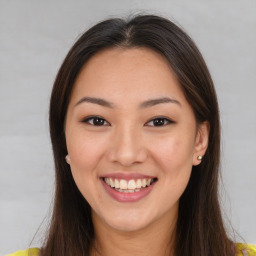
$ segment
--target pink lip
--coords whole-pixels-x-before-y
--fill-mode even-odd
[[[100,179],[102,183],[103,186],[109,195],[114,199],[119,202],[135,202],[140,200],[148,195],[152,190],[155,184],[155,182],[151,185],[150,186],[145,188],[138,192],[130,193],[125,193],[117,191],[113,188],[112,188],[103,181],[103,179]],[[112,175],[111,177],[113,177]],[[134,176],[133,177],[134,179]]]
[[[103,179],[103,177],[108,178],[112,178],[128,180],[135,179],[144,179],[142,178],[151,179],[155,178],[157,177],[145,175],[137,173],[109,173],[101,176]]]

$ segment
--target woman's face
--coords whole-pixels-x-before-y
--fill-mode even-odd
[[[193,111],[186,99],[173,72],[164,58],[154,51],[144,48],[134,48],[130,49],[114,48],[100,52],[89,60],[83,68],[75,83],[67,113],[65,130],[67,146],[72,174],[79,190],[91,206],[94,221],[103,223],[109,227],[118,230],[126,231],[139,230],[167,218],[172,219],[177,217],[179,199],[186,187],[190,177],[192,166],[199,164],[198,155],[203,155],[206,149],[208,140],[208,125],[204,123],[197,127]]]

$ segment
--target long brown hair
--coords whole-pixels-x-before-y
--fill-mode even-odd
[[[41,256],[77,256],[88,255],[94,239],[94,231],[91,216],[91,207],[79,191],[73,179],[69,165],[64,161],[67,153],[64,130],[65,118],[74,82],[85,63],[95,54],[104,49],[112,47],[144,47],[149,48],[159,53],[167,59],[177,78],[187,100],[193,109],[198,124],[207,120],[210,124],[209,146],[201,164],[193,167],[191,177],[187,187],[180,199],[177,227],[175,256],[235,256],[235,250],[233,244],[228,237],[223,222],[218,196],[220,149],[220,125],[217,98],[211,77],[202,56],[194,43],[188,35],[172,22],[162,17],[151,15],[140,15],[127,20],[119,19],[110,19],[99,23],[91,28],[81,36],[68,53],[57,75],[52,92],[50,106],[50,131],[55,162],[56,178],[56,186],[53,211],[49,228],[44,244],[41,249]]]

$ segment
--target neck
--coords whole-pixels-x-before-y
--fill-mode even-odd
[[[94,221],[95,239],[94,245],[91,252],[91,256],[126,256],[130,255],[137,256],[153,256],[157,255],[166,256],[170,256],[174,255],[174,251],[175,235],[177,216],[170,217],[165,215],[161,221],[157,221],[153,223],[149,226],[145,228],[139,230],[126,232],[113,229],[108,226],[100,220]]]

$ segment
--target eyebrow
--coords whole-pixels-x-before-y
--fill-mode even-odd
[[[171,98],[167,97],[164,97],[160,98],[152,99],[142,102],[139,107],[140,108],[145,108],[154,106],[159,104],[166,103],[174,103],[180,106],[181,106],[181,104],[178,100]],[[106,107],[110,108],[114,108],[114,104],[101,98],[89,97],[84,97],[78,101],[75,105],[76,106],[82,103],[91,103]]]
[[[75,105],[76,106],[82,103],[86,102],[100,105],[106,107],[110,108],[114,108],[114,104],[109,102],[105,100],[100,98],[88,97],[84,97],[78,101]]]
[[[177,104],[181,106],[181,103],[177,100],[172,98],[166,97],[161,97],[163,98],[151,99],[146,101],[140,104],[140,108],[145,108],[153,106],[164,103],[173,103]]]

